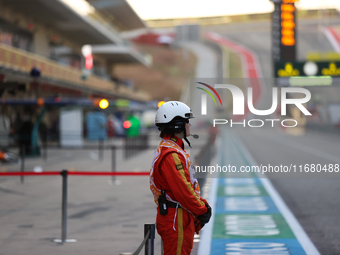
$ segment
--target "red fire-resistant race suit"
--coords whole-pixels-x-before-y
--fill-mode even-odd
[[[163,138],[155,153],[150,172],[150,188],[154,196],[155,202],[158,205],[158,198],[161,194],[161,189],[166,191],[166,199],[171,202],[172,207],[168,206],[168,215],[161,215],[158,207],[157,208],[156,228],[162,238],[164,247],[164,255],[190,255],[193,245],[193,241],[195,230],[198,233],[201,228],[201,222],[197,220],[197,216],[206,213],[207,209],[205,205],[208,202],[200,197],[200,189],[195,175],[195,171],[189,155],[184,149],[184,145],[182,140],[176,137],[168,137]]]

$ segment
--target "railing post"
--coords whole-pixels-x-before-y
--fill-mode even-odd
[[[116,159],[117,147],[114,145],[112,145],[111,148],[111,172],[113,173],[117,171],[116,166],[117,164]],[[121,181],[116,179],[116,177],[117,176],[113,175],[111,177],[111,183],[109,180],[109,184],[111,185],[115,184],[116,185],[120,185],[121,183]]]
[[[25,153],[26,147],[25,145],[21,145],[21,156],[20,154],[21,158],[21,172],[23,173],[25,169]],[[24,182],[24,177],[22,174],[20,177],[21,184],[25,183]]]
[[[62,230],[61,237],[62,243],[64,243],[66,239],[67,231],[67,186],[68,172],[67,170],[63,170],[61,173],[62,177]]]
[[[127,150],[128,149],[127,142],[127,136],[125,135],[124,139],[123,137],[124,141],[124,146],[123,144],[124,149],[123,147],[124,153],[124,160],[128,159],[127,158],[128,153]]]
[[[45,162],[47,159],[47,141],[46,141],[44,142],[43,143],[43,158]]]
[[[111,146],[111,170],[112,172],[116,172],[116,148],[113,144],[113,146]],[[116,178],[113,174],[111,181],[112,179],[112,183],[114,183],[116,179]]]
[[[54,239],[53,241],[57,243],[61,243],[62,244],[66,242],[76,242],[76,240],[74,239],[67,239],[67,184],[68,172],[67,170],[63,170],[61,171],[62,181],[62,218],[61,235],[61,239]]]
[[[101,160],[103,160],[103,155],[104,143],[103,145],[104,141],[101,137],[99,140],[98,147],[98,158]]]
[[[155,224],[152,224],[151,227],[150,243],[151,249],[151,254],[149,255],[154,255],[154,247],[155,231]]]
[[[154,248],[155,230],[155,224],[144,224],[144,236],[145,238],[149,230],[151,231],[150,234],[149,238],[145,244],[145,255],[154,255]]]

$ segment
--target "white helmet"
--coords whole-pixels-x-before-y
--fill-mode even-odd
[[[160,126],[160,125],[169,123],[177,117],[183,118],[184,119],[188,119],[193,118],[195,117],[190,108],[185,104],[181,102],[177,101],[169,101],[160,106],[156,114],[155,118],[155,122],[156,126]]]

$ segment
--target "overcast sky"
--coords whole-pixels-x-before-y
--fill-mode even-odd
[[[252,13],[258,13],[271,12],[273,9],[273,4],[268,0],[127,0],[142,19],[157,19],[195,17],[213,16],[230,15]],[[338,8],[340,11],[340,0],[301,0],[295,5],[301,9],[311,9],[334,8]]]

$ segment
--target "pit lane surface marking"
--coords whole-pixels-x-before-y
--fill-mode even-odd
[[[322,30],[325,35],[329,41],[336,52],[340,53],[340,34],[332,27],[327,27]]]
[[[254,175],[245,176],[244,174],[238,178],[231,178],[226,175],[220,175],[219,178],[213,178],[212,184],[209,196],[209,203],[212,205],[214,214],[210,222],[202,232],[198,255],[203,255],[212,254],[217,255],[221,254],[240,255],[258,254],[299,255],[318,255],[319,253],[316,248],[277,192],[268,179],[264,178],[258,178]],[[229,164],[238,165],[257,165],[247,150],[235,135],[222,131],[220,152],[218,160],[221,165]]]

